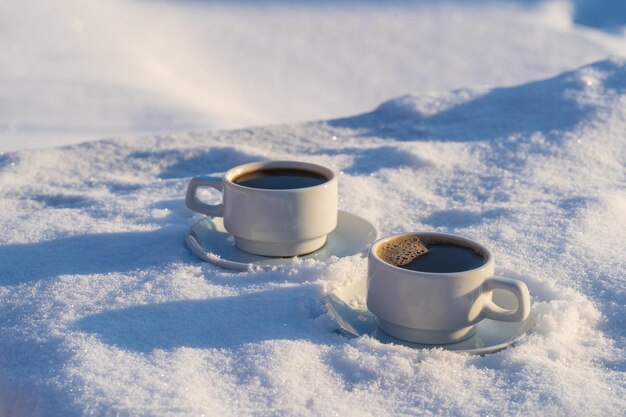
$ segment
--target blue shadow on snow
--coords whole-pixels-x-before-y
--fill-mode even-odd
[[[569,131],[596,112],[595,106],[579,103],[575,98],[576,94],[585,92],[588,87],[577,75],[577,70],[563,73],[552,78],[512,87],[495,88],[484,94],[441,111],[434,114],[422,114],[417,110],[410,108],[395,99],[382,104],[373,112],[346,118],[332,120],[327,122],[330,126],[355,129],[363,136],[374,136],[403,141],[427,140],[462,141],[491,140],[516,135],[531,134],[537,132],[547,135],[554,131]],[[623,76],[624,72],[615,61],[606,60],[584,67],[599,72],[604,72],[608,75],[601,81],[606,88],[612,88],[618,93],[626,92],[626,83]]]
[[[310,339],[316,334],[312,319],[323,312],[319,304],[322,288],[314,284],[292,286],[239,295],[197,300],[186,300],[157,304],[144,305],[109,311],[80,319],[74,325],[79,331],[95,334],[105,343],[129,350],[147,353],[155,349],[171,350],[179,347],[202,348],[224,348],[275,339],[291,340]]]
[[[47,241],[33,243],[4,245],[0,247],[0,285],[13,285],[36,280],[53,278],[59,275],[89,274],[131,271],[163,265],[176,260],[187,261],[195,260],[183,244],[187,225],[181,226],[168,226],[154,231],[92,234],[79,235]]]
[[[265,158],[261,156],[243,152],[234,147],[213,147],[200,151],[197,149],[185,150],[175,149],[141,152],[136,152],[130,155],[131,158],[146,159],[154,159],[155,163],[170,160],[173,162],[160,173],[160,177],[165,179],[182,178],[203,174],[221,173],[235,166],[246,163],[264,160]]]

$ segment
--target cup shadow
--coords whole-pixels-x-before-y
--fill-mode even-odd
[[[310,339],[316,335],[313,319],[323,313],[320,298],[322,290],[320,286],[312,284],[285,287],[241,295],[199,300],[186,300],[157,304],[144,305],[109,311],[83,318],[74,323],[75,328],[80,331],[97,335],[102,342],[124,349],[140,352],[150,352],[155,349],[170,350],[181,347],[200,348],[224,348],[269,340],[291,340]]]

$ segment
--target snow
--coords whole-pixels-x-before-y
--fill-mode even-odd
[[[553,78],[512,87],[409,95],[385,103],[372,113],[327,121],[210,133],[123,138],[52,149],[3,154],[0,182],[2,191],[0,271],[2,406],[18,415],[242,415],[254,414],[317,415],[513,415],[620,415],[626,407],[623,232],[626,203],[623,181],[626,122],[626,62],[613,58]],[[182,197],[190,176],[201,170],[218,173],[230,166],[253,159],[286,158],[294,155],[341,170],[340,206],[374,221],[383,235],[408,230],[435,230],[458,233],[485,243],[496,252],[498,273],[523,279],[529,285],[538,317],[534,329],[516,346],[491,356],[471,357],[438,350],[417,352],[402,346],[383,345],[366,337],[350,341],[337,334],[321,303],[324,291],[362,277],[367,269],[363,258],[355,257],[332,262],[301,262],[286,270],[234,273],[198,261],[183,246],[185,230],[200,217],[185,210]]]
[[[33,1],[5,0],[0,5],[1,48],[0,61],[0,150],[10,150],[79,142],[134,133],[157,133],[242,127],[333,118],[368,111],[383,101],[412,91],[437,92],[466,87],[513,85],[545,77],[614,55],[626,55],[624,38],[614,33],[626,20],[620,0],[578,0],[574,6],[562,1],[544,2],[367,2],[234,2],[85,0]],[[573,17],[589,25],[607,27],[606,31],[573,24]]]
[[[624,249],[626,198],[626,59],[608,55],[624,55],[619,12],[592,21],[582,0],[572,3],[391,3],[384,8],[375,4],[200,3],[68,2],[58,7],[40,1],[36,14],[20,3],[0,4],[4,51],[23,51],[23,58],[0,54],[0,123],[6,123],[0,159],[0,416],[122,416],[337,415],[346,416],[623,415],[626,409],[626,259]],[[202,217],[185,209],[182,197],[191,175],[218,174],[235,165],[253,160],[294,158],[324,164],[340,172],[340,209],[366,217],[385,235],[413,230],[452,232],[480,241],[496,253],[496,273],[526,281],[537,317],[533,329],[514,346],[493,355],[469,356],[437,349],[420,351],[367,338],[348,339],[338,334],[322,303],[324,294],[366,276],[366,261],[359,256],[327,261],[298,261],[284,270],[236,272],[224,270],[196,259],[183,245],[187,228]],[[169,130],[237,126],[242,129],[166,134]],[[105,135],[120,137],[53,148],[40,147],[86,140]],[[244,125],[304,120],[321,120],[251,128]],[[29,71],[11,75],[21,61]],[[215,55],[204,51],[218,38]],[[44,27],[64,28],[49,37]],[[90,94],[72,96],[76,85]],[[220,197],[212,192],[204,197],[214,202]],[[121,19],[119,33],[109,27]]]

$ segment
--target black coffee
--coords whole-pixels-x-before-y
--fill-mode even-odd
[[[321,174],[311,171],[287,168],[268,168],[241,175],[234,180],[235,183],[246,187],[264,189],[294,189],[310,187],[322,184],[328,181],[327,177]]]
[[[429,251],[418,256],[406,265],[399,266],[402,268],[417,271],[442,273],[457,272],[474,269],[479,267],[485,263],[485,258],[474,250],[470,248],[451,244],[425,244]]]

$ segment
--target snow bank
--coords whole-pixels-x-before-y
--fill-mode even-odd
[[[626,316],[623,309],[626,299],[624,248],[626,197],[623,181],[626,152],[626,61],[606,60],[548,79],[511,87],[456,90],[448,93],[408,95],[385,103],[372,113],[337,120],[211,133],[122,138],[60,148],[0,154],[0,414],[51,416],[106,415],[134,416],[219,415],[355,415],[621,415],[626,407]],[[190,176],[201,173],[216,174],[233,165],[252,160],[295,157],[328,165],[340,171],[340,207],[374,221],[382,235],[409,230],[433,230],[458,233],[477,240],[494,249],[498,273],[523,279],[530,288],[537,317],[534,330],[513,347],[491,356],[471,357],[439,350],[417,351],[364,338],[349,340],[339,335],[320,303],[324,292],[361,278],[367,270],[364,259],[357,257],[326,263],[303,261],[284,271],[233,273],[196,260],[183,245],[185,231],[198,217],[184,208],[183,195]]]
[[[580,7],[564,2],[428,2],[389,1],[385,2],[296,2],[268,1],[252,2],[105,0],[3,0],[0,5],[0,28],[0,151],[73,143],[134,133],[200,130],[323,119],[368,111],[384,100],[411,91],[428,92],[483,85],[510,85],[545,77],[615,54],[626,55],[626,42],[620,36],[573,25],[572,16],[579,9],[579,20],[616,19],[622,0],[604,0],[599,8],[596,1],[576,0]]]

